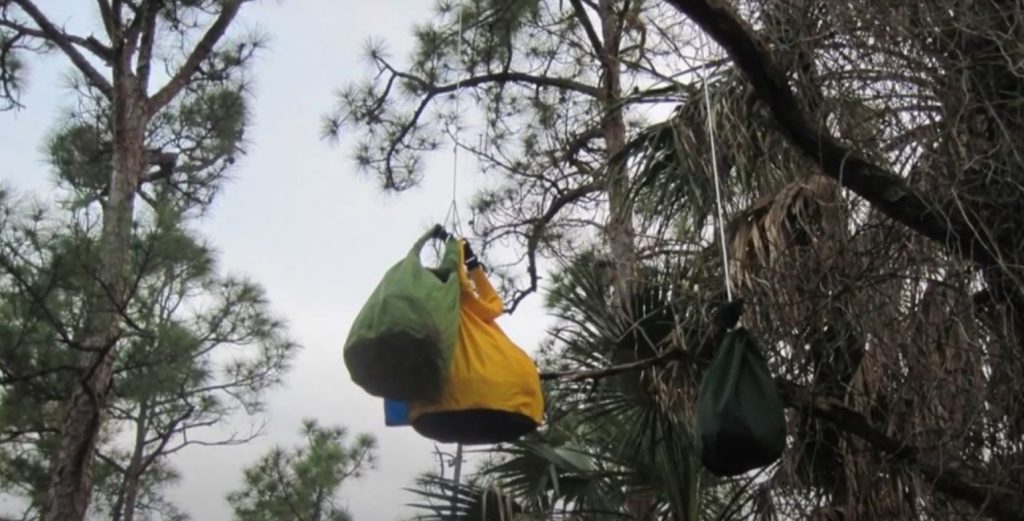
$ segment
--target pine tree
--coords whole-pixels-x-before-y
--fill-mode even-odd
[[[210,435],[232,415],[243,412],[251,416],[260,413],[266,392],[279,382],[296,347],[284,331],[284,324],[271,314],[261,289],[251,281],[219,273],[213,252],[182,225],[180,218],[167,216],[138,225],[132,242],[136,295],[123,317],[130,326],[114,366],[108,419],[97,449],[96,478],[98,495],[94,510],[117,520],[132,521],[138,508],[176,511],[159,494],[177,477],[168,457],[192,445],[227,445],[245,443],[260,433],[260,429],[223,438]],[[7,470],[0,488],[25,497],[37,511],[43,507],[46,474],[59,432],[59,409],[75,384],[73,352],[65,347],[60,337],[74,338],[81,326],[85,291],[98,270],[95,237],[89,235],[89,224],[61,215],[50,217],[43,210],[5,206],[9,220],[0,227],[0,260],[5,288],[0,357],[4,364],[0,410],[6,431],[0,442],[0,465]]]
[[[289,449],[276,447],[244,471],[244,482],[241,489],[229,494],[228,499],[233,508],[235,521],[274,521],[285,519],[300,521],[348,521],[352,519],[346,508],[339,504],[337,494],[345,482],[359,478],[375,466],[376,440],[369,434],[358,435],[349,443],[347,430],[341,427],[327,427],[307,418],[304,422],[301,432],[305,439],[305,445]]]
[[[93,466],[112,400],[112,380],[119,353],[135,328],[126,317],[137,291],[133,240],[138,216],[137,199],[143,199],[155,213],[201,209],[217,192],[221,176],[240,151],[245,119],[246,66],[262,42],[258,35],[225,36],[246,0],[165,1],[161,0],[99,0],[96,4],[105,34],[99,38],[69,33],[55,22],[60,17],[32,0],[13,0],[0,2],[0,91],[7,106],[17,107],[19,82],[27,55],[50,51],[60,53],[74,67],[79,109],[54,144],[55,154],[58,170],[70,164],[63,178],[72,185],[92,192],[78,202],[98,214],[95,254],[98,270],[78,304],[81,322],[73,337],[61,338],[64,347],[77,353],[61,424],[53,458],[43,520],[82,521],[88,509],[94,484]],[[169,71],[165,83],[157,85],[160,69]],[[180,49],[180,53],[155,52],[156,48]]]

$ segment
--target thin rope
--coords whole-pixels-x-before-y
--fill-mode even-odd
[[[714,115],[708,87],[707,72],[701,72],[707,115],[707,123],[711,152],[711,160],[714,183],[717,213],[717,225],[719,232],[720,244],[724,275],[725,287],[728,301],[732,302],[732,294],[726,241],[724,227],[723,207],[717,160],[713,119]],[[704,36],[701,32],[702,47],[706,50],[708,45],[704,40]]]
[[[457,445],[454,466],[454,471],[453,480],[454,484],[450,506],[451,507],[450,514],[451,515],[450,520],[455,521],[458,519],[458,494],[461,478],[461,471],[463,456],[463,447],[461,443]]]
[[[456,83],[454,106],[454,121],[455,127],[453,139],[453,150],[452,191],[451,202],[445,218],[445,227],[450,226],[455,233],[461,236],[461,219],[459,215],[457,199],[459,151],[459,144],[460,128],[458,121],[460,110],[460,91],[463,80],[461,73]],[[464,29],[462,19],[464,10],[461,4],[458,13],[458,23],[457,60],[461,61],[463,52],[462,50]]]

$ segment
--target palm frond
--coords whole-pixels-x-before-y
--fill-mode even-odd
[[[414,486],[406,489],[420,497],[419,501],[408,505],[421,512],[412,518],[417,521],[510,521],[514,519],[521,520],[522,508],[510,495],[495,488],[482,486],[478,482],[456,483],[448,478],[431,474],[426,474],[417,479]]]

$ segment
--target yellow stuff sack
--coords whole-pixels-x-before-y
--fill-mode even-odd
[[[429,402],[414,402],[409,404],[409,415],[413,428],[423,436],[437,441],[467,444],[491,444],[512,441],[535,430],[542,420],[544,406],[537,367],[529,356],[508,338],[495,321],[503,312],[503,303],[481,267],[467,272],[459,247],[460,302],[458,338],[445,388],[440,398]]]

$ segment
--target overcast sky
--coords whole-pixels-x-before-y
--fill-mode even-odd
[[[293,444],[303,417],[312,417],[326,424],[342,424],[356,432],[372,432],[380,439],[379,467],[361,481],[347,485],[341,493],[358,521],[400,520],[411,497],[402,491],[415,475],[436,466],[432,443],[408,429],[384,429],[381,403],[350,382],[340,351],[352,319],[385,270],[408,250],[412,242],[432,223],[444,218],[450,196],[451,168],[445,154],[430,167],[424,187],[398,196],[379,194],[374,181],[355,172],[345,143],[335,146],[319,140],[320,117],[334,105],[333,92],[347,81],[361,78],[367,70],[360,54],[367,37],[384,38],[395,56],[406,56],[413,24],[428,19],[431,0],[381,0],[357,3],[332,0],[262,1],[244,8],[240,28],[260,28],[271,36],[271,44],[255,67],[255,96],[250,153],[235,164],[233,178],[200,228],[220,251],[223,270],[250,276],[265,286],[274,310],[288,320],[292,334],[304,347],[283,387],[273,391],[265,436],[245,446],[229,448],[190,448],[175,460],[185,479],[171,496],[197,520],[225,520],[231,517],[224,496],[240,482],[241,469],[275,444]],[[17,190],[46,194],[54,184],[40,152],[42,140],[70,99],[61,79],[70,69],[62,58],[55,56],[30,64],[24,111],[0,114],[0,179]],[[528,352],[534,351],[547,323],[534,296],[511,317],[501,318],[502,327]],[[57,21],[101,33],[90,1],[48,0],[39,2]],[[478,183],[469,160],[460,159],[462,203]],[[241,420],[233,428],[244,431],[249,425]]]

